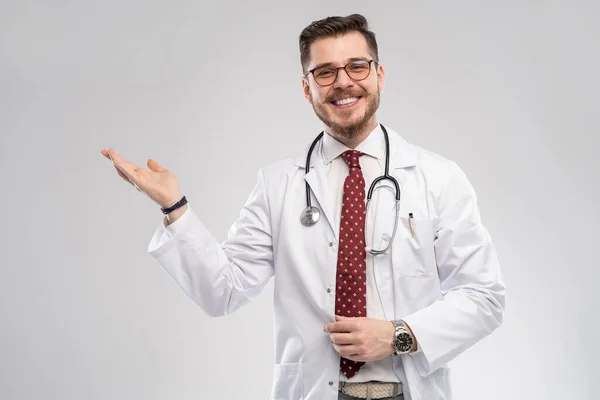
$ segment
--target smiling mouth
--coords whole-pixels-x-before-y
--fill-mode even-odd
[[[333,101],[331,103],[334,105],[339,107],[344,106],[349,106],[355,104],[361,97],[359,96],[357,97],[350,97]]]

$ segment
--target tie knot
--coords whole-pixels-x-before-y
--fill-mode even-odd
[[[347,164],[350,168],[355,167],[360,168],[359,157],[363,155],[364,153],[354,150],[348,150],[341,154],[343,159]]]

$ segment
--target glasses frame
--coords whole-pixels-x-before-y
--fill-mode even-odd
[[[331,86],[336,82],[339,75],[339,70],[343,68],[350,79],[356,82],[365,80],[370,76],[371,68],[371,63],[377,64],[378,61],[371,59],[356,59],[351,61],[344,66],[340,67],[330,66],[336,69],[335,77],[333,81],[329,84],[325,85],[319,83],[314,75],[314,71],[318,69],[326,67],[327,66],[321,66],[311,69],[304,75],[305,79],[310,73],[312,75],[314,80],[319,86],[324,87]],[[358,62],[356,61],[361,61],[368,62],[369,67],[369,71],[365,77],[361,79],[355,79],[351,77],[348,71],[348,66],[352,64]]]

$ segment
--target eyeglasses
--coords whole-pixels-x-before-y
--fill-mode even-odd
[[[371,68],[370,66],[371,62],[378,62],[374,60],[368,60],[354,60],[342,67],[337,67],[330,65],[315,68],[307,72],[304,76],[312,74],[317,84],[321,86],[328,86],[333,84],[337,78],[339,69],[344,69],[350,78],[355,81],[360,81],[365,79],[369,76]]]

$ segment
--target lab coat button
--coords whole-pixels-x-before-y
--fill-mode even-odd
[[[327,293],[330,293],[331,291],[330,287],[329,289],[328,287],[326,290]]]
[[[329,247],[333,247],[334,243],[333,242],[329,242]]]
[[[329,385],[332,386],[333,386],[334,382],[333,381],[329,381]]]

